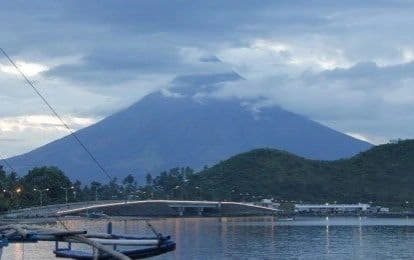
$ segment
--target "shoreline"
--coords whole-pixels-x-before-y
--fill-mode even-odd
[[[358,217],[377,218],[414,218],[413,214],[387,213],[389,214],[359,214],[361,215],[353,214],[354,215],[346,214],[281,214],[277,215],[265,214],[239,215],[220,215],[198,216],[193,215],[189,216],[154,216],[150,217],[136,216],[113,216],[98,218],[91,218],[80,216],[51,217],[37,218],[27,218],[5,219],[0,219],[0,223],[7,224],[28,224],[37,225],[54,224],[60,221],[106,221],[104,220],[113,221],[140,221],[151,220],[174,219],[180,219],[203,218],[207,219],[212,218],[240,218],[263,217],[272,217],[277,220],[280,219],[281,221],[288,220],[295,220],[295,218],[320,218],[327,217],[354,218]]]

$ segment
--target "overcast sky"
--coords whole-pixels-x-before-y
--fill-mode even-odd
[[[215,98],[237,98],[241,100],[259,100],[257,106],[277,105],[343,132],[379,144],[395,138],[414,138],[414,120],[414,0],[339,1],[281,1],[206,0],[74,1],[3,1],[0,11],[0,44],[28,75],[74,129],[79,129],[133,103],[152,91],[170,88],[175,78],[182,75],[236,72],[246,80],[221,84],[211,96]],[[0,154],[10,156],[25,152],[66,134],[65,130],[10,66],[5,58],[0,57]]]

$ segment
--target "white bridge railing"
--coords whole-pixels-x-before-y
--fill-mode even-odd
[[[40,207],[34,207],[7,212],[7,213],[2,216],[9,217],[30,217],[39,216],[46,217],[59,215],[57,216],[69,215],[92,210],[97,210],[110,207],[114,207],[122,205],[135,205],[150,203],[161,203],[166,204],[170,207],[179,209],[188,208],[202,209],[207,208],[219,208],[223,205],[236,205],[276,212],[281,211],[274,208],[256,205],[252,203],[237,202],[207,201],[170,200],[141,200],[139,201],[94,201],[74,203],[65,204],[51,205]]]

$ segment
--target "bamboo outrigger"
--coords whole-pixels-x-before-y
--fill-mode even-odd
[[[108,222],[108,233],[89,233],[83,230],[76,231],[46,228],[40,226],[24,225],[6,225],[0,226],[0,259],[1,257],[2,249],[10,243],[36,243],[42,241],[55,241],[55,250],[53,251],[56,257],[76,259],[116,259],[123,260],[138,259],[163,254],[167,252],[175,250],[175,244],[169,237],[155,232],[155,237],[141,237],[126,235],[122,235],[112,234],[112,223]],[[71,249],[73,243],[84,244],[93,247],[91,252]],[[136,248],[118,250],[117,246],[133,246]],[[63,241],[68,246],[63,248],[59,246]],[[150,226],[153,231],[155,230]]]

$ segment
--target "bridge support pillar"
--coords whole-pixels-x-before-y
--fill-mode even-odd
[[[204,209],[205,208],[200,207],[198,208],[197,209],[197,214],[198,216],[202,216]]]
[[[179,207],[178,210],[179,216],[183,216],[184,214],[184,212],[185,208],[183,207]]]

